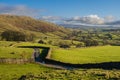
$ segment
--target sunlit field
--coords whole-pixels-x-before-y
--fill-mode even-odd
[[[118,70],[109,70],[95,69],[91,69],[85,70],[87,69],[70,70],[59,70],[46,67],[42,66],[38,64],[10,64],[12,65],[8,64],[0,64],[0,80],[72,80],[70,79],[75,80],[79,80],[77,79],[83,80],[81,79],[86,80],[118,80],[120,78],[119,74],[120,76],[120,71]]]
[[[54,61],[55,60],[62,62],[76,64],[80,64],[91,63],[95,63],[110,62],[119,62],[120,60],[120,46],[98,46],[100,47],[95,47],[83,48],[79,48],[63,49],[58,48],[60,49],[53,49],[51,57]]]
[[[2,79],[5,80],[15,80],[13,79],[18,80],[18,77],[19,79],[22,75],[29,74],[37,74],[44,71],[48,71],[51,69],[46,67],[45,67],[38,64],[0,64],[0,80]]]
[[[16,42],[4,41],[0,41],[0,58],[31,58],[34,51],[32,48],[20,48],[17,46],[41,46],[48,47],[49,45],[40,44],[36,43],[28,42]],[[42,49],[39,50],[42,51]]]

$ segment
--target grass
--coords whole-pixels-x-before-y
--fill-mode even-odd
[[[59,70],[46,67],[36,64],[10,64],[12,65],[8,64],[0,64],[0,80],[18,80],[21,76],[25,76],[25,79],[22,80],[119,80],[120,78],[120,70],[110,70],[94,69],[89,69],[85,70],[87,69],[70,70]]]
[[[18,46],[36,46],[49,47],[56,48],[56,46],[52,46],[47,44],[42,44],[30,42],[19,42],[5,41],[0,41],[0,58],[31,58],[34,51],[32,48],[18,48]],[[40,53],[42,50],[44,49],[40,49]]]
[[[18,43],[14,46],[38,46],[47,47],[51,47],[55,48],[57,46],[53,46],[48,44],[42,44],[29,42],[22,42]]]
[[[44,67],[40,65],[36,64],[0,64],[0,80],[3,80],[1,79],[6,80],[18,80],[16,79],[23,75],[32,73],[33,74],[38,74],[39,72],[46,71],[46,70],[49,71],[50,69],[51,68]]]
[[[120,46],[101,46],[97,47],[83,48],[79,48],[63,49],[58,48],[60,49],[53,49],[52,53],[51,58],[55,60],[67,63],[78,64],[92,63],[96,63],[109,62],[116,62],[118,61],[119,63],[120,59]]]
[[[4,41],[0,41],[0,58],[31,58],[34,51],[32,48],[18,48],[18,46],[42,46],[49,47],[49,45],[35,43],[29,42],[18,42]],[[42,51],[42,49],[39,50]]]
[[[16,45],[16,42],[8,41],[0,41],[0,47],[9,47],[14,45],[15,43]]]
[[[28,58],[32,57],[33,49],[25,48],[27,49],[23,48],[9,47],[0,47],[0,58],[23,58],[23,54],[24,56],[24,58]]]
[[[79,80],[77,79],[84,80],[116,80],[120,79],[120,70],[111,70],[93,69],[86,69],[68,70],[59,70],[51,68],[46,67],[39,64],[27,63],[29,64],[0,64],[0,80],[17,80],[22,76],[24,76],[26,78],[22,80]],[[52,59],[57,60],[59,60],[63,62],[76,64],[77,63],[83,64],[84,63],[95,63],[113,61],[120,61],[120,47],[118,46],[107,46],[99,47],[81,48],[61,49],[53,46],[52,46],[53,48],[52,55]],[[33,49],[23,48],[17,48],[17,46],[46,46],[46,45],[36,43],[26,42],[20,42],[18,43],[16,42],[0,41],[0,59],[1,57],[8,58],[21,58],[21,54],[22,54],[27,58],[31,57],[32,53],[33,53]],[[48,45],[47,45],[48,48],[50,46]]]

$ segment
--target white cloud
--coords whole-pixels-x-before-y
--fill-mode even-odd
[[[55,23],[60,24],[65,24],[78,25],[86,25],[89,26],[87,25],[94,26],[92,25],[99,26],[103,26],[101,25],[105,26],[106,25],[107,27],[106,22],[114,21],[114,17],[112,16],[100,17],[97,15],[89,15],[87,16],[82,16],[84,17],[77,16],[70,18],[65,18],[57,16],[41,16],[40,19],[43,20]]]
[[[105,21],[107,22],[111,22],[115,20],[115,17],[111,15],[104,17]]]
[[[41,16],[40,19],[43,20],[55,23],[63,24],[61,23],[66,24],[91,24],[95,25],[93,24],[97,25],[101,25],[104,24],[108,22],[112,22],[115,21],[115,18],[111,15],[103,17],[104,18],[97,16],[99,15],[93,14],[95,15],[82,16],[84,17],[77,16],[70,18],[65,18],[57,16]],[[24,5],[20,5],[12,6],[4,4],[0,4],[0,14],[6,14],[17,15],[21,15],[34,17],[38,16],[36,17],[40,16],[41,12],[42,12],[45,10],[39,9],[40,10],[36,9],[30,8]]]
[[[75,23],[79,23],[92,24],[104,24],[104,19],[99,17],[98,15],[87,15],[89,16],[84,16],[82,17],[76,16],[68,20],[66,20],[66,22]]]
[[[54,23],[59,24],[61,24],[65,21],[63,20],[67,20],[65,18],[57,16],[42,16],[38,19],[42,20]]]
[[[99,19],[97,20],[102,19],[97,15],[90,15],[86,16],[86,17],[94,19]]]
[[[80,20],[81,19],[80,16],[77,16],[73,17],[73,20]]]
[[[40,19],[48,21],[61,20],[63,18],[56,16],[41,16]]]
[[[83,17],[83,18],[86,23],[93,24],[103,24],[104,23],[104,19],[100,17],[97,15],[89,15],[85,17]]]
[[[42,10],[39,10],[27,7],[28,6],[22,5],[10,6],[5,4],[1,4],[0,7],[0,14],[4,14],[15,15],[19,15],[30,16],[35,17],[33,16],[38,16],[41,11]]]
[[[68,18],[63,21],[63,24],[74,25],[78,25],[91,26],[101,26],[106,27],[104,26],[108,27],[106,26],[112,26],[106,23],[111,23],[115,21],[116,21],[114,16],[110,16],[100,17],[97,15],[89,15],[87,16],[82,16],[84,17],[77,16],[73,17],[68,19]]]

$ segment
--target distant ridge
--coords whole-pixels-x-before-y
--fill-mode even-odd
[[[107,23],[105,24],[112,25],[120,25],[120,21],[116,21]]]

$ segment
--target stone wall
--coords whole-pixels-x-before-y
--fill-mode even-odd
[[[18,64],[31,63],[36,61],[35,58],[36,57],[34,57],[29,59],[17,58],[0,58],[0,64]],[[50,59],[51,57],[51,48],[47,47],[36,47],[37,48],[41,48],[45,50],[46,50],[48,51],[42,54],[46,54],[44,57],[44,59]],[[29,47],[25,47],[23,48],[27,48]],[[32,47],[34,48],[36,46]],[[31,46],[30,48],[32,48]],[[39,56],[39,58],[40,58],[40,57]]]
[[[51,53],[52,49],[50,48],[49,48],[47,56],[44,58],[49,59],[51,58]]]
[[[28,59],[16,58],[0,58],[0,64],[19,64],[30,63],[34,62],[34,59]]]

